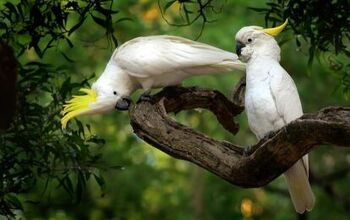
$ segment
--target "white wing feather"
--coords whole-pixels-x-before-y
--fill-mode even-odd
[[[225,72],[237,69],[244,70],[246,65],[239,61],[237,55],[206,44],[179,37],[163,35],[158,36],[140,37],[127,42],[118,48],[111,58],[118,63],[118,66],[132,76],[140,78],[147,78],[152,77],[166,73],[181,71],[189,74],[206,74],[215,72]]]
[[[275,65],[271,70],[271,74],[272,78],[271,88],[275,97],[276,101],[275,101],[278,113],[284,118],[285,123],[288,123],[302,116],[303,114],[302,106],[296,86],[293,80],[287,72],[279,65]],[[308,177],[309,172],[309,168],[308,155],[303,156],[303,164],[305,167],[305,169]],[[279,71],[284,74],[277,74],[273,71]]]
[[[303,113],[301,104],[298,92],[294,82],[288,73],[279,65],[275,65],[271,70],[272,79],[271,84],[272,93],[274,94],[275,101],[278,113],[283,117],[285,123],[288,123],[300,117]],[[298,161],[288,170],[284,174],[287,181],[291,197],[295,208],[298,213],[302,213],[306,210],[310,210],[314,207],[315,199],[308,180],[309,172],[309,168],[308,155],[305,155],[302,159]]]
[[[280,115],[283,115],[285,122],[288,123],[302,116],[303,114],[302,107],[297,89],[295,84],[293,80],[287,72],[279,65],[275,65],[271,70],[271,74],[272,78],[271,87],[272,90],[275,95],[277,108]],[[277,71],[282,73],[276,74]]]

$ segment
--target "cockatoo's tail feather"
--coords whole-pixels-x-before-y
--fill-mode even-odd
[[[268,34],[272,36],[276,36],[286,27],[288,23],[288,19],[286,19],[284,23],[282,25],[272,28],[268,28],[260,30],[263,31],[263,32]]]
[[[72,100],[67,101],[62,112],[63,116],[61,120],[62,128],[63,129],[65,129],[68,122],[71,119],[78,115],[80,115],[86,110],[87,110],[90,104],[96,102],[96,98],[97,96],[96,91],[89,89],[85,89],[83,88],[78,91],[82,92],[87,94],[85,95],[77,96],[73,96]]]

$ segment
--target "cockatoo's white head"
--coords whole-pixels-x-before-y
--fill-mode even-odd
[[[125,85],[119,81],[123,79],[118,74],[115,66],[108,64],[104,72],[97,81],[93,83],[91,89],[82,88],[78,91],[85,93],[84,95],[74,96],[71,100],[67,101],[62,112],[63,116],[61,120],[62,128],[66,128],[68,121],[77,116],[83,115],[100,114],[104,113],[109,112],[115,109],[120,110],[127,110],[131,104],[131,100],[129,97],[130,93],[128,89],[125,89]]]
[[[280,49],[274,37],[278,35],[286,26],[288,22],[288,18],[283,24],[277,27],[264,29],[262,27],[254,26],[249,26],[241,28],[237,33],[235,38],[236,40],[236,52],[243,61],[248,62],[251,58],[261,56],[266,56],[270,57],[279,61],[280,59]]]

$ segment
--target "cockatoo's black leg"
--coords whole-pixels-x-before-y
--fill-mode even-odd
[[[273,137],[276,133],[275,131],[269,131],[264,137],[264,139],[269,139]]]
[[[181,82],[180,84],[168,86],[164,88],[165,90],[178,91],[183,91],[181,90],[182,86],[181,88]]]
[[[145,92],[141,94],[137,102],[138,103],[143,102],[141,101],[145,101],[149,102],[152,101],[153,98],[151,94],[151,90],[146,90]]]
[[[248,145],[248,146],[244,148],[243,154],[244,156],[248,156],[253,153],[256,149],[254,146],[256,145]],[[262,139],[263,140],[267,140],[273,138],[276,133],[275,131],[271,131],[267,133]]]
[[[151,94],[151,89],[145,89],[143,93],[140,96],[138,101],[136,102],[139,103],[142,101],[147,101],[149,102],[153,100],[153,96]],[[167,90],[169,90],[176,91],[181,90],[181,83],[180,84],[169,86],[167,86],[163,89]]]
[[[244,148],[243,152],[243,156],[247,156],[251,155],[254,151],[254,150],[253,146],[255,145],[249,145],[248,146]]]

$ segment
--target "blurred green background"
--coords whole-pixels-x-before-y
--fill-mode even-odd
[[[192,219],[196,220],[227,219],[345,219],[350,219],[350,175],[347,171],[350,166],[350,150],[325,146],[318,147],[310,153],[311,182],[316,198],[315,209],[306,216],[298,216],[295,212],[287,191],[286,185],[282,176],[265,187],[254,189],[245,189],[234,186],[197,166],[187,162],[174,159],[142,141],[134,135],[126,112],[116,112],[103,115],[79,117],[83,124],[89,124],[92,132],[105,140],[105,146],[94,149],[101,153],[105,164],[123,167],[119,169],[102,169],[98,172],[104,177],[105,184],[101,189],[98,183],[92,179],[88,182],[79,202],[56,183],[51,183],[44,194],[45,180],[39,179],[34,189],[19,195],[25,210],[23,216],[27,219],[48,219],[52,220],[77,219],[126,219],[131,220],[152,219],[173,220]],[[248,7],[265,7],[266,1],[254,0],[221,1],[217,8],[220,12],[210,14],[211,22],[206,24],[201,34],[202,22],[198,21],[189,26],[180,27],[170,25],[162,18],[157,1],[147,0],[117,0],[113,7],[118,9],[117,19],[131,18],[116,24],[115,35],[119,44],[139,36],[166,34],[181,36],[210,44],[229,51],[235,51],[234,35],[243,26],[252,25],[265,26],[265,14],[254,11]],[[308,64],[309,56],[306,43],[301,40],[301,47],[297,46],[293,40],[289,40],[294,33],[290,30],[286,30],[276,39],[281,42],[282,54],[282,65],[295,80],[305,112],[309,113],[317,111],[324,107],[333,105],[348,106],[348,101],[339,86],[339,75],[329,70],[327,63],[328,55],[322,55],[309,69]],[[105,30],[99,27],[90,18],[69,38],[74,44],[73,49],[64,44],[58,44],[55,49],[48,50],[42,60],[59,66],[64,65],[74,82],[79,82],[95,72],[96,76],[88,82],[92,83],[102,72],[110,56],[115,48],[111,40],[105,37]],[[235,137],[223,129],[212,114],[206,111],[185,111],[175,116],[177,120],[216,139],[222,139],[245,146],[256,143],[256,138],[249,130],[245,113],[239,116],[240,131]],[[232,88],[243,74],[238,72],[230,74],[203,76],[186,80],[182,85],[217,89],[229,97]],[[176,2],[166,11],[166,18],[174,22],[181,17],[178,12],[180,5]],[[21,61],[37,61],[41,60],[32,49],[24,52]],[[62,50],[74,63],[69,62],[60,54]],[[135,102],[141,92],[136,92],[132,97]],[[43,103],[48,94],[41,94]],[[70,123],[73,128],[77,123]],[[346,174],[336,176],[340,172]]]

